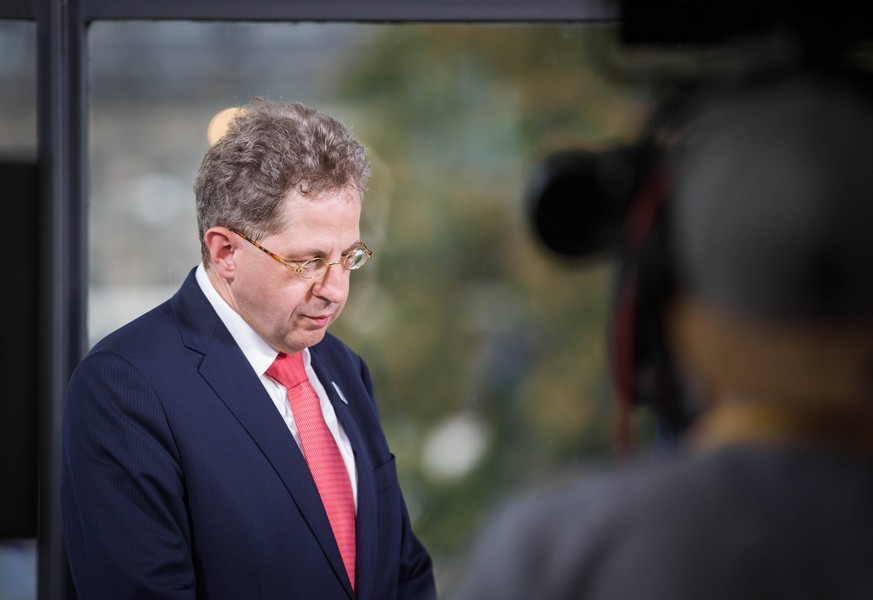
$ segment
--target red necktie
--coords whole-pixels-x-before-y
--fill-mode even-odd
[[[276,359],[265,373],[286,387],[288,399],[297,427],[304,456],[315,482],[353,588],[355,587],[355,560],[356,554],[354,501],[349,476],[335,439],[326,425],[317,394],[308,380],[303,362],[302,352],[289,355],[280,352]]]

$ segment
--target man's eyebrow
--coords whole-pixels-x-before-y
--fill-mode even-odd
[[[290,262],[303,262],[310,259],[315,258],[324,258],[324,253],[321,251],[313,249],[307,249],[291,254],[287,254],[284,256],[294,256],[297,258],[285,258]]]
[[[342,251],[343,256],[344,255],[353,250],[357,248],[361,247],[363,241],[360,237],[359,239],[349,245],[346,249]]]
[[[282,258],[290,262],[304,262],[307,260],[314,258],[328,259],[327,253],[319,249],[309,248],[292,254],[300,258],[286,258],[289,254],[282,255]],[[359,238],[340,252],[341,256],[343,256],[361,245],[362,239]]]

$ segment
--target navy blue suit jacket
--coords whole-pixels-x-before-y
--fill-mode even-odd
[[[326,390],[354,450],[358,477],[357,544],[357,595],[353,593],[316,488],[301,452],[253,369],[201,291],[192,271],[175,297],[97,343],[72,376],[64,412],[61,499],[65,539],[75,586],[80,599],[238,599],[377,600],[435,597],[431,559],[412,531],[397,477],[395,463],[381,428],[367,366],[357,355],[330,334],[311,350],[313,367]]]

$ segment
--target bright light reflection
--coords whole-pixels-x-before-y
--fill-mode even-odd
[[[474,415],[462,412],[456,413],[434,427],[427,436],[423,445],[422,461],[425,472],[434,479],[443,481],[458,479],[470,472],[478,463],[489,445],[491,436],[487,425]]]
[[[225,133],[229,124],[240,109],[239,107],[231,107],[222,110],[215,115],[211,120],[207,129],[207,139],[210,146],[216,143]]]

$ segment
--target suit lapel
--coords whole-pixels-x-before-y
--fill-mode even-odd
[[[353,596],[337,545],[315,484],[304,458],[286,425],[250,364],[199,288],[192,273],[172,301],[174,312],[179,316],[180,330],[187,346],[203,355],[199,369],[202,376],[250,436],[281,479],[338,577],[343,581],[350,598]]]

